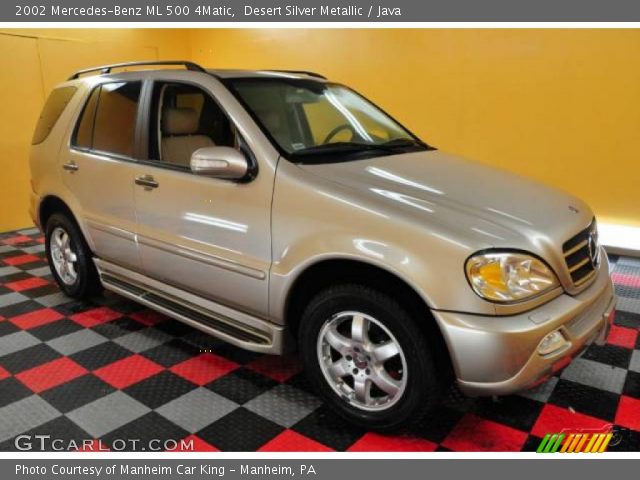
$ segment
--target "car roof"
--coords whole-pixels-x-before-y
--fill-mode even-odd
[[[82,70],[75,73],[67,80],[72,81],[86,81],[95,80],[97,76],[102,79],[106,79],[115,78],[124,80],[131,77],[139,78],[155,78],[164,74],[177,72],[175,69],[157,68],[144,68],[140,69],[137,67],[148,67],[149,65],[145,62],[139,62],[139,64],[116,64]],[[189,64],[186,70],[178,70],[187,73],[191,72],[198,73],[207,73],[219,79],[246,78],[281,78],[315,80],[322,82],[326,81],[325,77],[314,72],[293,70],[260,70],[238,69],[206,69],[194,64]],[[119,71],[113,72],[113,68],[124,69]],[[135,71],[130,69],[135,67]]]
[[[231,69],[206,69],[207,72],[217,77],[225,79],[232,78],[294,78],[307,79],[326,80],[326,78],[319,74],[313,72],[288,70],[253,70]]]

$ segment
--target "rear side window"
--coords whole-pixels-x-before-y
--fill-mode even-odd
[[[49,96],[44,106],[36,126],[32,140],[33,145],[42,143],[48,136],[78,88],[69,86],[70,87],[62,87],[54,89]]]
[[[141,89],[141,82],[120,82],[104,84],[93,90],[86,104],[77,126],[72,145],[82,148],[129,157],[133,156],[136,120]]]

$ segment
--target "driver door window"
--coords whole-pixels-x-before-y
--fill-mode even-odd
[[[149,159],[173,168],[189,169],[191,156],[197,149],[213,146],[225,146],[238,148],[235,128],[212,97],[199,88],[188,84],[172,83],[156,83],[153,90],[150,120],[149,151]]]

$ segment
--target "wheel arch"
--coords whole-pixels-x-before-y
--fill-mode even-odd
[[[42,200],[38,208],[38,221],[41,227],[42,231],[46,231],[46,224],[51,215],[58,212],[66,214],[72,220],[77,224],[78,224],[77,220],[71,209],[66,202],[65,202],[59,197],[55,195],[47,195]]]
[[[77,217],[67,202],[56,194],[50,194],[44,196],[38,207],[38,221],[41,231],[46,234],[46,224],[51,215],[58,213],[63,213],[77,226],[81,233],[84,240],[89,248],[89,250],[93,252],[93,245],[90,238],[87,234],[83,225],[79,222]]]
[[[377,265],[360,260],[345,258],[333,258],[320,260],[306,267],[297,277],[292,284],[287,294],[284,307],[284,319],[295,339],[305,307],[314,296],[324,289],[336,284],[354,283],[364,285],[378,290],[394,298],[414,316],[419,318],[424,317],[424,321],[417,322],[435,351],[438,363],[446,368],[447,372],[453,372],[451,356],[437,321],[431,312],[431,308],[423,297],[418,293],[414,287],[396,274]]]

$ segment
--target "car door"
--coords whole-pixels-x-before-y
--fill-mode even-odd
[[[143,270],[148,276],[226,306],[264,317],[268,315],[268,273],[271,261],[270,209],[274,172],[268,168],[261,170],[249,145],[214,94],[214,88],[224,89],[208,74],[197,74],[209,88],[185,81],[179,72],[176,79],[167,78],[155,81],[148,91],[144,143],[148,158],[138,166],[135,194],[138,239]],[[241,182],[196,175],[191,172],[189,162],[192,153],[199,148],[213,145],[239,148],[253,163],[255,177]]]
[[[142,81],[106,81],[92,87],[70,135],[70,148],[62,152],[60,166],[63,171],[63,181],[70,193],[79,220],[84,227],[88,242],[97,256],[136,270],[140,269],[140,261],[135,236],[136,221],[135,216],[133,179],[137,170],[134,161],[136,145],[135,141],[142,87]]]

